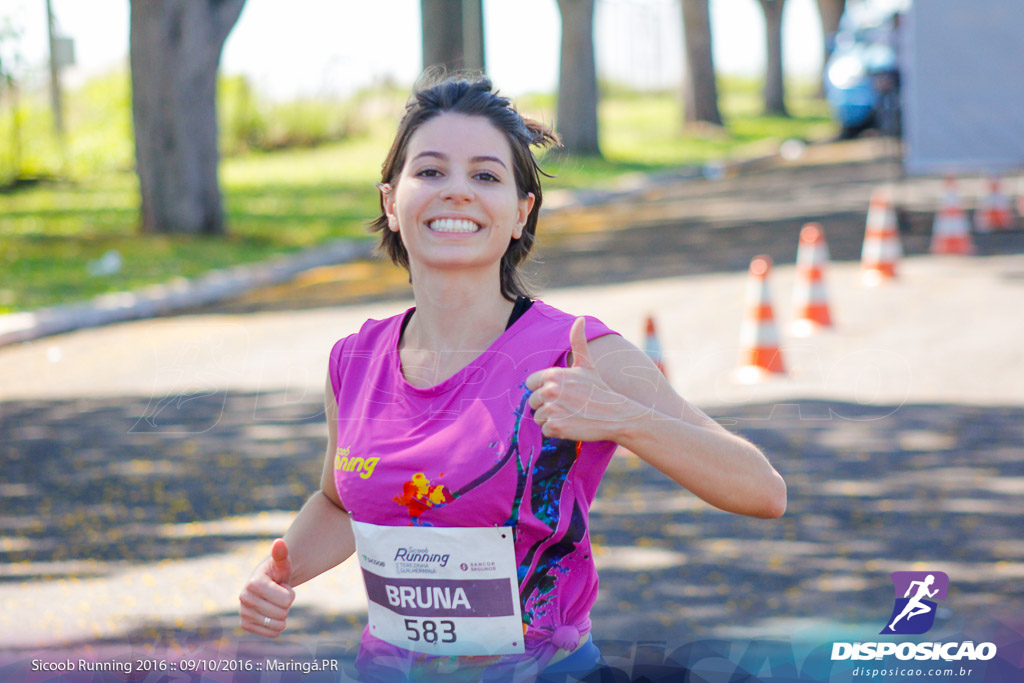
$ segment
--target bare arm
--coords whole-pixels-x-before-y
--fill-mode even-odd
[[[607,335],[586,343],[579,318],[572,329],[573,360],[571,368],[552,368],[533,374],[526,385],[535,391],[530,401],[545,435],[580,440],[610,440],[620,444],[710,504],[725,511],[757,517],[772,518],[783,515],[786,505],[786,487],[783,479],[756,446],[731,433],[677,394],[647,355],[617,335]]]
[[[292,560],[290,585],[296,586],[340,564],[355,551],[355,543],[351,525],[351,517],[342,504],[337,491],[334,476],[334,460],[337,447],[337,407],[329,377],[325,389],[325,409],[328,428],[328,443],[321,475],[321,489],[306,502],[284,537]]]
[[[321,478],[321,488],[303,506],[283,538],[274,542],[270,556],[258,565],[239,597],[241,625],[244,630],[266,637],[276,637],[284,630],[289,609],[295,598],[294,587],[340,564],[354,552],[355,545],[350,516],[341,503],[335,486],[333,465],[337,444],[337,407],[329,377],[324,394],[329,438]]]

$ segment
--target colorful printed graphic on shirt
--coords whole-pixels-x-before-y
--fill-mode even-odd
[[[433,485],[424,473],[420,472],[404,483],[402,494],[393,498],[394,502],[407,507],[411,518],[411,525],[418,526],[433,526],[428,523],[419,521],[420,516],[429,509],[451,502],[454,499],[444,484]],[[443,476],[442,472],[439,476]]]
[[[515,429],[516,458],[518,481],[511,522],[515,524],[518,520],[525,490],[528,482],[530,486],[530,513],[551,530],[549,535],[539,540],[530,547],[518,569],[518,577],[520,584],[521,608],[524,623],[529,624],[540,614],[553,593],[558,576],[566,573],[567,569],[563,566],[565,558],[574,551],[587,532],[583,513],[575,502],[569,525],[561,538],[553,540],[559,527],[561,501],[570,470],[581,452],[582,443],[556,438],[542,437],[540,453],[530,467],[532,457],[521,458],[518,449],[519,429],[531,392],[522,385],[523,395],[516,414]],[[537,552],[541,552],[540,559],[534,562]]]
[[[580,452],[581,442],[544,437],[541,452],[532,469],[531,497],[530,501],[532,514],[551,529],[550,535],[531,546],[519,568],[521,606],[524,622],[528,624],[543,613],[543,608],[551,599],[558,577],[567,573],[566,558],[574,552],[586,534],[586,523],[578,503],[574,500],[570,521],[564,533],[556,540],[561,514],[561,501],[569,473]],[[539,552],[539,559],[533,560]]]

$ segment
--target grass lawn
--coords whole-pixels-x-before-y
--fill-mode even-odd
[[[221,180],[230,235],[220,238],[193,238],[139,235],[137,180],[132,170],[95,170],[61,183],[41,183],[0,193],[0,314],[83,300],[107,292],[126,290],[309,247],[342,237],[367,238],[364,225],[377,211],[375,183],[397,121],[400,101],[390,114],[375,116],[360,136],[316,147],[230,156],[221,163]],[[811,88],[792,88],[789,97],[792,119],[759,117],[759,96],[756,83],[726,79],[721,101],[726,127],[720,131],[682,134],[679,107],[674,95],[613,95],[603,99],[600,109],[602,158],[570,158],[552,154],[542,165],[557,177],[544,183],[547,188],[577,188],[605,185],[626,173],[663,171],[712,159],[764,152],[765,147],[790,137],[813,139],[835,135],[824,103],[813,98]],[[555,118],[553,97],[530,96],[519,99],[521,111],[549,122]],[[118,251],[124,267],[114,275],[91,275],[89,265],[109,251]],[[78,147],[72,130],[71,153]]]

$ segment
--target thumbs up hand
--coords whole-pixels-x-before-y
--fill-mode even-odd
[[[570,345],[572,353],[572,365],[566,368],[548,368],[534,373],[527,378],[526,387],[532,392],[528,403],[534,411],[534,420],[540,426],[544,436],[579,441],[613,440],[615,421],[621,418],[621,410],[627,402],[626,398],[610,389],[600,376],[586,338],[584,318],[576,318],[570,331]]]
[[[241,625],[244,630],[257,635],[275,638],[284,630],[289,609],[295,598],[295,592],[289,584],[291,572],[291,563],[287,545],[281,537],[274,541],[271,550],[271,556],[258,566],[239,596]]]

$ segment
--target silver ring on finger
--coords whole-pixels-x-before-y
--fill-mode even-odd
[[[266,616],[263,621],[263,627],[265,628],[269,628],[271,623],[271,618],[268,616]]]

